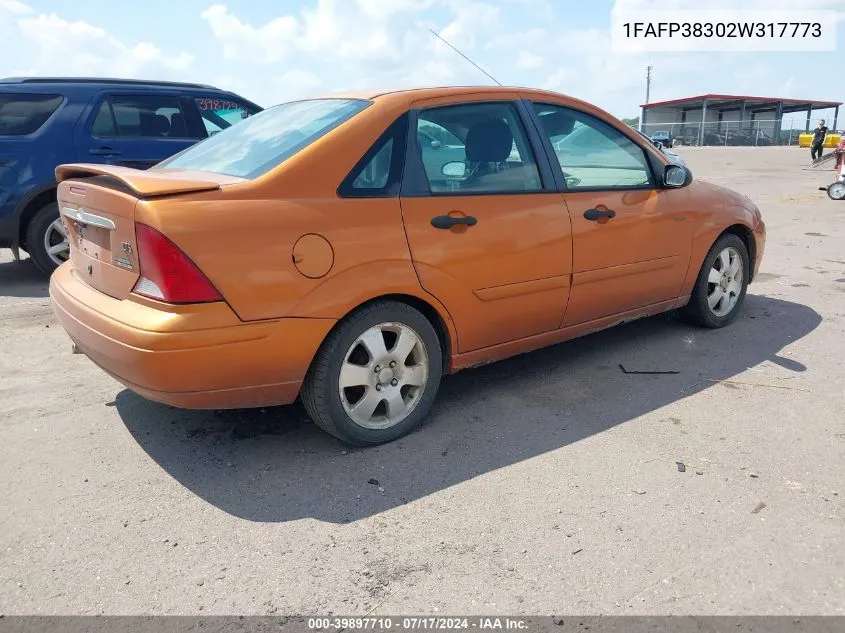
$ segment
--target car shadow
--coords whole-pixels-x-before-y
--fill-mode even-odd
[[[49,280],[47,276],[40,272],[32,262],[27,259],[19,261],[9,261],[0,263],[0,296],[31,298],[46,298],[49,294]]]
[[[762,296],[748,295],[741,317],[729,327],[719,330],[697,329],[678,321],[672,313],[628,324],[559,345],[445,378],[431,418],[421,429],[391,444],[367,449],[351,449],[315,428],[300,406],[228,411],[185,411],[150,402],[127,390],[118,393],[115,404],[123,422],[142,448],[171,476],[209,503],[237,517],[260,522],[283,522],[309,517],[336,523],[358,520],[423,497],[491,471],[564,447],[708,388],[724,389],[712,381],[724,380],[768,360],[794,373],[807,370],[799,361],[779,356],[780,350],[816,329],[822,318],[807,306]],[[620,363],[629,371],[680,371],[676,374],[648,375],[622,373]]]

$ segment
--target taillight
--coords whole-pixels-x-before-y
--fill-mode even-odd
[[[140,276],[133,289],[134,293],[168,303],[179,304],[212,302],[222,300],[222,296],[191,260],[172,242],[160,232],[144,224],[136,223],[135,228],[140,270]]]

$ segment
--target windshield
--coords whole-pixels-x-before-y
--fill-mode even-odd
[[[203,171],[250,179],[257,178],[303,149],[368,106],[370,101],[345,99],[320,99],[286,103],[267,109],[221,131],[180,153],[158,164],[154,169],[170,168]]]

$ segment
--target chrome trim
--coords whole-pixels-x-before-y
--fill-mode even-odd
[[[81,209],[72,209],[64,206],[61,211],[62,215],[81,224],[99,227],[111,230],[115,230],[116,226],[114,222],[107,218],[89,213]]]

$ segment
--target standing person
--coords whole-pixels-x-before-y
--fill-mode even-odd
[[[825,125],[825,120],[821,119],[818,126],[814,131],[814,135],[811,146],[811,156],[813,161],[823,156],[823,145],[828,129]]]

